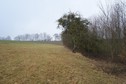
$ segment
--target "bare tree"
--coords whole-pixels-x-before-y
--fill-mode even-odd
[[[100,15],[91,22],[92,24],[90,29],[96,36],[101,38],[104,39],[105,43],[106,41],[106,47],[107,45],[106,49],[109,50],[110,50],[111,59],[114,60],[112,59],[118,58],[118,57],[122,50],[123,45],[121,45],[126,43],[122,43],[126,41],[122,41],[126,34],[125,32],[126,26],[126,7],[124,2],[120,1],[121,2],[114,3],[114,4],[110,6],[108,5],[105,10],[105,8],[103,7],[104,6],[100,4],[99,6],[100,10],[101,8],[102,14]]]

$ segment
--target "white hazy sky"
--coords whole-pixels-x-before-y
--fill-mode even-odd
[[[59,29],[57,29],[57,24],[56,20],[60,18],[63,14],[67,13],[70,11],[75,12],[79,12],[84,18],[88,18],[92,16],[97,14],[99,11],[98,5],[100,1],[101,2],[104,4],[107,1],[113,1],[111,0],[0,0],[0,36],[5,36],[3,37],[10,35],[11,37],[15,37],[17,35],[24,34],[29,33],[27,34],[41,33],[45,32],[48,34],[52,35],[55,33],[59,33],[62,31]]]

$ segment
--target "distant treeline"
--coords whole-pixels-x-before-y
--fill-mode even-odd
[[[10,36],[6,36],[8,37],[0,37],[0,40],[12,40]]]
[[[92,18],[88,19],[84,19],[81,15],[77,13],[69,12],[69,13],[64,15],[59,19],[58,20],[58,27],[61,28],[62,28],[62,38],[63,44],[74,52],[81,52],[82,54],[86,54],[90,56],[104,58],[111,59],[111,61],[118,61],[125,62],[126,60],[126,5],[124,2],[120,1],[120,2],[115,3],[112,5],[107,7],[107,9],[105,9],[102,5],[98,7],[101,9],[101,14]]]
[[[50,34],[43,33],[39,33],[41,34],[35,33],[37,34],[29,34],[19,35],[13,38],[15,39],[12,39],[16,41],[61,41],[61,35],[56,33],[52,36],[48,35]],[[12,37],[9,36],[5,37],[0,37],[0,40],[12,40],[11,38]]]
[[[49,35],[45,33],[40,33],[42,34],[29,34],[19,35],[14,38],[14,40],[21,41],[51,41],[52,37]]]
[[[39,33],[41,34],[35,33],[37,34],[29,34],[19,35],[14,38],[14,40],[19,41],[53,41],[51,40],[60,41],[61,39],[61,38],[60,34],[54,34],[52,38],[49,34],[43,33]],[[54,40],[53,38],[54,36]]]

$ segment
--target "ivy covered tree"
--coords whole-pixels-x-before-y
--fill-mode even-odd
[[[62,34],[62,40],[64,45],[69,48],[73,50],[74,53],[76,49],[78,51],[79,51],[83,48],[87,46],[85,45],[84,44],[85,41],[84,38],[89,38],[87,37],[88,31],[88,27],[89,23],[87,19],[83,19],[80,15],[76,13],[71,13],[71,12],[69,13],[64,15],[59,19],[58,20],[58,27],[63,29]]]

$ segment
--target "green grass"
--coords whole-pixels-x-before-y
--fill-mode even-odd
[[[67,49],[60,45],[46,44],[37,43],[27,42],[7,42],[2,41],[1,43],[0,41],[0,84],[123,84],[124,81],[121,79],[117,77],[107,74],[102,71],[96,69],[95,65],[90,62],[91,60],[89,59],[84,57],[78,53],[75,54],[71,52]]]

